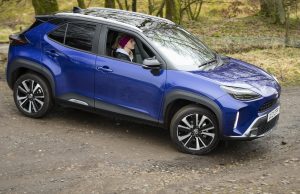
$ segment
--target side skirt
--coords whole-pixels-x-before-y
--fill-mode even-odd
[[[75,99],[81,101],[80,99],[76,98],[71,98],[68,100],[60,98],[56,98],[55,101],[58,104],[64,107],[67,107],[81,110],[97,114],[105,117],[122,120],[141,124],[144,124],[156,127],[163,128],[163,124],[162,124],[155,120],[146,118],[141,116],[136,116],[140,114],[138,114],[133,111],[118,107],[113,105],[105,104],[101,102],[101,107],[97,102],[94,104],[97,104],[97,108],[92,107],[94,106],[87,105],[76,102],[73,100],[70,101],[70,99]],[[133,115],[132,112],[134,112],[135,113]],[[87,101],[83,101],[81,102],[85,102]]]

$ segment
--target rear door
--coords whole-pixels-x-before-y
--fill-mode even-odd
[[[94,75],[97,49],[97,45],[99,35],[100,27],[98,24],[86,22],[83,23],[78,22],[74,23],[68,23],[60,26],[43,38],[48,43],[43,46],[44,57],[43,60],[46,64],[50,63],[54,71],[56,84],[56,96],[61,99],[70,101],[79,104],[94,107]]]

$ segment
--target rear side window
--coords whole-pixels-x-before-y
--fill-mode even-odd
[[[92,51],[93,40],[95,33],[96,29],[96,25],[90,24],[83,24],[73,23],[69,23],[68,26],[65,41],[65,45],[82,50],[87,51]]]
[[[63,44],[64,44],[64,40],[66,28],[67,28],[67,24],[66,24],[62,26],[53,31],[49,34],[48,35],[49,39],[50,37],[51,39]]]

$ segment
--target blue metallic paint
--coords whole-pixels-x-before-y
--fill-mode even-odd
[[[134,111],[138,114],[143,114],[147,115],[157,122],[163,122],[165,117],[163,108],[166,101],[165,97],[173,91],[178,90],[192,93],[208,99],[216,105],[221,111],[223,129],[222,130],[223,136],[241,136],[258,116],[268,113],[270,111],[262,112],[258,111],[259,107],[270,99],[277,98],[280,94],[280,86],[271,76],[259,68],[241,61],[233,59],[224,60],[224,64],[210,71],[183,71],[167,69],[162,69],[158,75],[153,74],[150,70],[143,69],[140,65],[81,51],[67,47],[49,39],[46,33],[58,27],[47,22],[29,31],[25,34],[30,43],[25,45],[10,47],[7,70],[14,60],[20,58],[27,59],[39,64],[48,69],[52,74],[54,78],[56,87],[55,92],[56,97],[71,93],[93,99],[102,103],[110,104]],[[236,100],[219,87],[222,85],[250,88],[263,96],[259,99],[245,102]],[[240,114],[239,120],[236,128],[233,130],[237,112]],[[55,52],[58,56],[51,56],[46,52]],[[110,68],[111,71],[104,71],[98,67]]]
[[[98,56],[97,59],[96,66],[101,67],[105,66],[113,72],[107,72],[100,70],[96,71],[95,80],[95,100],[107,103],[116,105],[141,113],[145,114],[151,117],[157,121],[159,116],[160,108],[162,105],[162,101],[164,94],[166,78],[166,70],[160,70],[160,74],[154,74],[149,70],[143,69],[141,65],[128,62],[122,61],[107,57]]]
[[[46,36],[44,36],[43,50],[42,61],[43,64],[47,64],[51,67],[54,67],[53,72],[55,76],[56,88],[56,95],[60,96],[67,93],[72,93],[80,95],[91,98],[94,98],[94,80],[95,68],[96,56],[97,55],[66,47],[53,41]],[[59,56],[54,56],[51,54],[46,54],[49,52],[53,52]]]

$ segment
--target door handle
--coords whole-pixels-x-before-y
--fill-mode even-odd
[[[54,50],[49,50],[51,51],[46,51],[46,54],[53,57],[57,57],[60,55]]]
[[[114,71],[107,66],[97,66],[97,70],[99,71],[108,72],[112,72]]]

